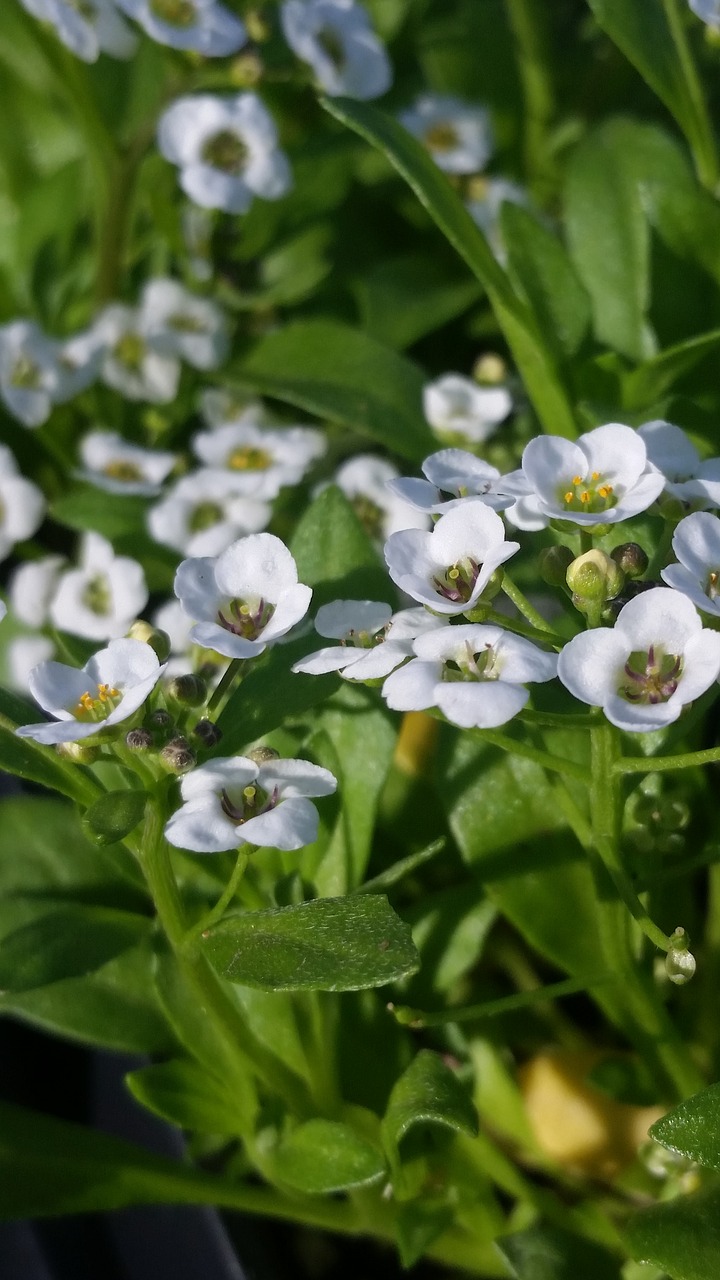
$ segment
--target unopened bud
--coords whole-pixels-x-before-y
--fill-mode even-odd
[[[575,557],[568,547],[561,545],[557,545],[541,549],[538,558],[538,571],[544,582],[551,586],[560,587],[565,585],[567,578],[567,572]]]
[[[694,976],[696,969],[696,959],[689,950],[689,937],[683,927],[677,927],[670,938],[670,946],[665,959],[665,971],[670,981],[677,985],[684,985]]]
[[[260,43],[268,40],[271,35],[271,29],[269,24],[261,12],[256,9],[250,9],[244,13],[243,19],[248,36],[250,40]]]
[[[605,552],[594,549],[574,559],[567,571],[566,578],[567,584],[580,601],[603,602],[616,596],[621,590],[624,584],[624,576],[618,566]]]
[[[170,771],[177,774],[182,774],[193,768],[197,762],[195,754],[187,740],[183,737],[175,737],[169,741],[160,753],[160,758]]]
[[[478,383],[485,386],[496,386],[504,383],[508,376],[508,368],[502,357],[494,353],[485,353],[476,360],[472,369],[472,378]]]
[[[87,810],[82,819],[82,825],[85,835],[96,845],[107,845],[121,840],[133,830],[143,818],[148,797],[146,792],[127,789],[122,791],[107,792],[102,796]]]
[[[147,729],[140,727],[129,731],[126,736],[125,743],[128,748],[133,751],[143,751],[151,749],[154,744],[153,736]]]
[[[170,654],[171,646],[170,638],[167,633],[155,627],[143,620],[137,620],[132,625],[128,633],[128,638],[135,639],[147,644],[153,649],[160,663],[166,662]]]
[[[174,722],[173,717],[165,710],[159,709],[149,713],[145,718],[144,727],[151,732],[156,732],[161,736],[168,736],[174,730]]]
[[[262,61],[258,55],[251,50],[241,54],[232,61],[230,68],[230,78],[233,84],[240,88],[253,88],[260,82],[264,69]]]
[[[186,706],[195,707],[203,705],[207,696],[207,687],[205,681],[200,677],[191,673],[187,673],[172,679],[167,686],[167,693],[178,702]]]
[[[279,758],[280,753],[276,750],[267,746],[261,745],[247,752],[247,757],[259,765]]]
[[[648,556],[639,544],[633,542],[629,542],[620,545],[613,549],[610,554],[612,558],[627,578],[634,579],[641,578],[648,568],[649,562]]]
[[[198,737],[204,746],[209,749],[218,744],[222,738],[222,732],[216,724],[208,719],[202,719],[198,721],[193,730],[194,735]]]
[[[100,747],[81,742],[62,742],[55,745],[57,754],[74,763],[88,765],[94,763],[100,757]]]

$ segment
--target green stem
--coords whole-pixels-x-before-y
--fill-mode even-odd
[[[610,976],[585,979],[567,979],[535,989],[518,993],[475,1005],[429,1012],[406,1006],[393,1006],[390,1011],[399,1023],[417,1029],[491,1018],[584,991],[614,981]]]
[[[185,941],[189,942],[194,938],[203,936],[224,914],[226,909],[235,896],[248,864],[248,846],[244,846],[238,852],[236,863],[226,887],[213,908],[208,911],[205,915],[188,930],[185,936]]]
[[[720,762],[720,748],[710,748],[703,750],[670,756],[658,757],[628,757],[615,762],[614,771],[619,774],[660,772],[691,767],[697,767],[712,763]]]
[[[519,719],[523,722],[535,727],[544,728],[570,729],[574,728],[591,729],[593,722],[591,714],[563,714],[540,712],[526,708],[520,714]]]
[[[400,860],[385,870],[355,889],[353,893],[362,894],[381,892],[391,887],[412,871],[423,865],[445,849],[447,841],[445,837],[441,837],[425,848]]]
[[[579,536],[580,554],[585,554],[593,549],[594,544],[593,535],[590,530],[580,527],[579,530]]]
[[[494,730],[476,730],[475,732],[480,741],[486,742],[508,752],[530,760],[553,772],[564,774],[583,782],[587,782],[587,771],[585,767],[570,760],[556,756],[531,746]]]
[[[210,718],[224,701],[229,692],[234,681],[241,674],[246,660],[240,658],[230,660],[227,668],[212,695],[207,707],[207,714]]]
[[[507,630],[539,643],[552,643],[553,647],[562,648],[567,642],[565,638],[547,628],[547,623],[543,630],[525,624],[493,609],[488,609],[483,616],[482,621],[499,625]]]
[[[502,591],[526,619],[536,630],[547,633],[555,639],[556,634],[550,625],[519,589],[506,572],[503,576]]]

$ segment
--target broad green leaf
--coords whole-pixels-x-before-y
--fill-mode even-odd
[[[526,296],[547,338],[561,355],[572,355],[579,347],[588,329],[591,317],[590,300],[565,249],[557,237],[541,222],[526,209],[514,203],[506,202],[501,208],[501,223],[508,256],[508,268],[516,288]]]
[[[669,1149],[680,1154],[693,1161],[720,1172],[720,1084],[714,1084],[702,1092],[682,1102],[650,1128],[650,1136]]]
[[[433,992],[447,993],[477,962],[482,952],[488,934],[497,915],[497,909],[477,884],[462,883],[434,893],[421,901],[406,915],[413,928],[413,937],[422,959],[421,974],[431,982]]]
[[[478,1133],[478,1117],[469,1095],[461,1083],[439,1055],[429,1050],[420,1050],[393,1088],[382,1124],[383,1141],[389,1154],[394,1160],[403,1137],[418,1125],[434,1125],[471,1136]]]
[[[380,263],[358,279],[355,289],[365,330],[377,339],[401,350],[440,328],[449,321],[463,314],[480,296],[482,291],[477,281],[471,277],[459,278],[427,254],[415,254],[396,258]]]
[[[102,907],[69,903],[62,905],[47,905],[42,915],[5,936],[0,954],[0,988],[4,997],[46,986],[62,979],[78,977],[90,973],[139,942],[148,934],[150,922],[147,918]]]
[[[420,143],[397,122],[368,103],[342,98],[325,99],[323,104],[330,113],[384,153],[415,193],[448,240],[466,262],[486,290],[500,326],[511,349],[529,396],[545,429],[572,438],[577,434],[573,413],[553,355],[545,343],[537,321],[514,291],[508,277],[495,258],[487,241],[472,219],[457,193]]]
[[[497,1247],[510,1266],[513,1276],[520,1280],[611,1280],[621,1280],[620,1262],[606,1250],[593,1242],[554,1226],[542,1226],[499,1237]]]
[[[162,1118],[182,1128],[210,1134],[244,1136],[247,1132],[246,1106],[239,1101],[237,1088],[234,1092],[229,1082],[214,1075],[205,1067],[189,1060],[174,1059],[168,1062],[147,1066],[127,1074],[125,1081],[132,1094],[139,1102]]]
[[[661,399],[678,379],[688,372],[707,355],[720,345],[720,328],[694,337],[665,350],[626,375],[622,380],[622,393],[624,406],[632,412]]]
[[[711,1187],[692,1195],[681,1195],[670,1202],[641,1211],[630,1218],[625,1231],[631,1254],[637,1261],[655,1264],[675,1280],[716,1280],[720,1271],[720,1195],[717,1187]]]
[[[294,906],[227,916],[205,937],[204,950],[215,969],[236,983],[272,990],[356,990],[384,985],[415,971],[418,959],[408,926],[393,912],[384,896],[372,896],[335,899],[320,899]]]
[[[309,1194],[327,1194],[364,1186],[375,1182],[384,1175],[386,1167],[381,1153],[345,1123],[317,1118],[298,1126],[282,1143],[274,1154],[274,1166],[278,1180],[299,1191]]]
[[[49,514],[59,523],[81,532],[95,531],[112,541],[125,534],[131,534],[144,529],[148,500],[138,496],[113,494],[89,485],[79,485],[52,502]]]
[[[677,0],[644,0],[640,3],[630,3],[626,0],[588,0],[597,20],[670,111],[685,134],[692,149],[701,179],[710,185],[717,177],[717,159],[711,126],[703,93],[683,29],[683,16]]]
[[[275,246],[257,262],[257,277],[252,288],[234,288],[225,282],[219,282],[218,301],[227,301],[230,307],[239,311],[251,311],[256,308],[284,305],[296,302],[312,294],[332,270],[332,262],[327,252],[332,238],[332,230],[328,223],[322,222],[303,230],[289,240]]]
[[[239,753],[257,739],[306,712],[329,697],[338,688],[339,678],[336,674],[312,676],[291,673],[292,664],[318,646],[316,635],[297,642],[275,646],[261,667],[251,672],[232,695],[216,722],[224,735],[212,754],[224,757]]]
[[[347,426],[409,459],[420,460],[434,449],[434,439],[422,415],[421,400],[424,377],[416,365],[357,329],[329,320],[299,320],[262,339],[247,357],[229,366],[222,379],[228,386],[257,392],[284,401],[326,420]]]
[[[69,798],[86,804],[97,797],[101,790],[83,767],[59,759],[52,747],[41,745],[30,739],[18,737],[10,723],[2,718],[0,722],[0,769],[26,781],[36,783]]]

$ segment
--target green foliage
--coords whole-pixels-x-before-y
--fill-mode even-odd
[[[519,1280],[577,1280],[581,1276],[586,1280],[620,1280],[620,1265],[607,1251],[585,1239],[556,1227],[535,1228],[501,1237],[497,1246],[510,1265],[512,1275]]]
[[[275,1153],[278,1180],[296,1190],[309,1194],[328,1194],[364,1186],[377,1182],[385,1174],[385,1162],[379,1151],[345,1123],[317,1118],[298,1126],[280,1145]]]
[[[383,1141],[389,1156],[394,1162],[398,1161],[401,1141],[417,1126],[436,1126],[472,1136],[479,1132],[476,1112],[469,1096],[457,1077],[435,1052],[420,1050],[393,1088],[382,1124]]]

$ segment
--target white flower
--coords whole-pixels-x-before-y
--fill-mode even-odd
[[[91,328],[56,344],[55,351],[58,375],[58,383],[53,392],[53,400],[57,403],[66,402],[82,392],[95,382],[100,370],[105,353],[105,344],[96,327]]]
[[[439,433],[464,436],[470,442],[481,443],[490,437],[511,411],[513,403],[510,393],[504,387],[482,387],[472,380],[461,375],[450,373],[426,385],[423,392],[423,405],[426,418],[431,427]]]
[[[677,591],[660,587],[640,593],[621,609],[614,627],[593,629],[574,637],[561,652],[558,665],[558,677],[574,696],[593,706],[601,706],[606,717],[619,728],[633,732],[653,731],[676,721],[685,705],[705,692],[720,674],[720,634],[705,629],[691,601]]]
[[[39,664],[51,660],[56,650],[52,640],[42,635],[20,635],[10,641],[6,650],[6,663],[8,680],[11,686],[23,692],[27,692],[31,673]],[[4,607],[0,605],[0,617]]]
[[[332,794],[337,788],[336,778],[327,770],[303,760],[269,760],[260,764],[241,756],[232,758],[216,758],[194,769],[182,779],[180,786],[184,806],[170,818],[165,830],[166,839],[174,846],[195,852],[208,853],[234,849],[247,843],[256,846],[296,850],[315,841],[318,829],[318,813],[308,798]]]
[[[82,542],[80,568],[69,570],[61,575],[49,611],[53,625],[60,630],[92,639],[106,639],[119,636],[126,632],[147,603],[148,591],[142,567],[139,563],[129,557],[115,556],[111,544],[97,533],[86,533]]]
[[[494,148],[488,113],[484,107],[449,96],[432,94],[425,94],[418,97],[412,107],[400,113],[399,119],[403,126],[423,143],[441,169],[451,174],[472,174],[484,169]]]
[[[326,451],[326,440],[324,434],[311,428],[295,427],[271,429],[253,424],[246,412],[243,420],[219,426],[209,431],[198,433],[191,441],[196,454],[206,466],[224,471],[231,477],[235,492],[266,500],[274,499],[283,487],[298,484],[312,463]]]
[[[9,588],[10,603],[13,614],[28,627],[39,628],[48,622],[50,604],[55,592],[60,573],[66,562],[64,557],[59,555],[50,555],[18,566],[10,579]]]
[[[0,328],[0,395],[10,413],[28,427],[37,427],[46,421],[51,411],[52,401],[59,384],[59,379],[54,346],[32,321],[16,320]]]
[[[143,703],[156,684],[164,669],[150,646],[134,639],[117,639],[92,657],[81,671],[53,661],[42,663],[31,672],[28,684],[32,695],[45,712],[55,717],[57,723],[26,725],[16,729],[17,734],[48,745],[81,740],[129,718]]]
[[[7,607],[3,601],[0,601],[0,622],[6,616],[7,612]]]
[[[494,254],[501,263],[507,258],[500,225],[500,213],[504,203],[511,203],[526,206],[529,202],[528,193],[517,184],[502,178],[488,178],[473,182],[473,198],[467,201],[467,208],[473,219],[487,239]]]
[[[689,515],[679,522],[673,536],[673,549],[680,563],[672,564],[661,571],[661,576],[668,585],[686,595],[699,610],[720,617],[720,519],[708,512],[701,511]]]
[[[460,449],[451,448],[439,451],[426,459],[422,467],[426,479],[407,477],[389,480],[388,488],[420,511],[440,515],[470,498],[479,497],[494,510],[502,511],[514,503],[514,498],[502,492],[502,477],[499,470],[470,453]]]
[[[665,476],[665,491],[685,503],[690,503],[697,507],[720,507],[720,458],[716,457],[702,462],[697,450],[683,430],[679,427],[663,420],[653,420],[637,429],[645,444],[649,462]]]
[[[30,537],[40,525],[44,516],[46,504],[42,491],[19,473],[14,456],[6,446],[0,444],[0,561],[7,557],[16,543]]]
[[[259,426],[266,423],[266,413],[261,401],[229,392],[226,388],[210,387],[202,390],[198,397],[198,409],[206,425],[212,428],[228,424],[250,423]]]
[[[161,501],[151,508],[147,517],[149,531],[156,541],[189,556],[216,556],[239,537],[265,529],[271,518],[271,508],[267,503],[239,492],[232,476],[207,467],[178,480]]]
[[[709,25],[716,27],[720,27],[720,0],[689,0],[690,9],[703,21]]]
[[[369,454],[359,454],[349,459],[340,466],[334,476],[334,482],[348,498],[365,530],[374,541],[383,543],[391,534],[410,528],[428,529],[428,516],[412,502],[393,488],[393,483],[400,477],[396,467],[384,458]]]
[[[503,484],[509,492],[525,500],[526,507],[545,523],[551,519],[568,521],[583,526],[618,523],[647,509],[663,490],[664,478],[648,461],[645,444],[638,432],[627,426],[612,423],[594,429],[573,442],[557,436],[538,436],[531,440],[524,450],[521,470],[503,478]],[[522,524],[514,509],[507,514],[520,528],[543,526]]]
[[[133,55],[137,46],[137,39],[117,11],[114,0],[20,0],[23,5],[33,16],[54,26],[62,43],[79,58],[88,63],[95,62],[102,51],[118,58],[127,59]]]
[[[390,708],[400,710],[418,710],[436,707],[452,722],[462,727],[493,728],[506,722],[524,708],[529,696],[525,682],[545,682],[556,676],[557,655],[543,651],[529,641],[506,632],[496,626],[469,624],[436,629],[416,639],[413,646],[416,658],[387,678],[383,687],[383,696]]]
[[[310,65],[320,88],[330,96],[345,95],[358,99],[369,100],[384,94],[392,82],[392,69],[385,48],[373,31],[367,13],[361,5],[351,0],[286,0],[281,9],[281,23],[286,40],[297,56]]]
[[[115,0],[120,9],[138,22],[152,39],[175,48],[194,51],[206,57],[225,57],[238,51],[248,41],[245,27],[238,18],[216,0]]]
[[[197,622],[190,634],[194,642],[230,658],[247,658],[259,655],[269,645],[287,633],[307,612],[312,594],[311,589],[298,581],[295,560],[280,539],[268,533],[259,533],[237,540],[216,559],[202,558],[184,560],[178,568],[175,580],[175,591],[186,613]]]
[[[431,532],[407,530],[393,534],[385,545],[385,557],[391,578],[409,596],[439,613],[460,614],[472,609],[497,568],[519,550],[519,543],[505,541],[503,521],[480,499],[469,499],[441,516]]]
[[[319,608],[314,625],[320,635],[341,642],[321,649],[294,663],[293,672],[317,675],[337,670],[344,678],[360,681],[383,678],[412,654],[413,641],[417,635],[431,627],[437,629],[438,621],[422,608],[405,609],[391,616],[391,607],[381,602],[368,601],[338,600]]]
[[[121,494],[154,495],[160,491],[163,482],[176,464],[176,454],[152,450],[128,443],[119,433],[99,430],[87,434],[80,443],[80,453],[84,469],[79,473],[83,479],[108,492]]]
[[[156,338],[148,334],[142,312],[121,304],[111,304],[101,313],[96,322],[96,330],[106,347],[101,373],[104,382],[127,398],[133,400],[143,400],[153,403],[166,403],[175,398],[180,376],[180,364],[177,356],[163,353]]]
[[[196,204],[237,214],[247,212],[254,195],[270,200],[281,198],[291,188],[291,175],[287,158],[279,148],[275,123],[259,98],[254,93],[243,93],[229,99],[207,94],[178,98],[161,116],[158,132],[158,145],[163,156],[181,169],[180,186]]]
[[[158,350],[172,356],[179,356],[196,368],[209,371],[221,364],[227,355],[229,344],[226,319],[222,309],[209,299],[194,294],[172,279],[156,278],[147,283],[143,290],[141,302],[142,330]]]

